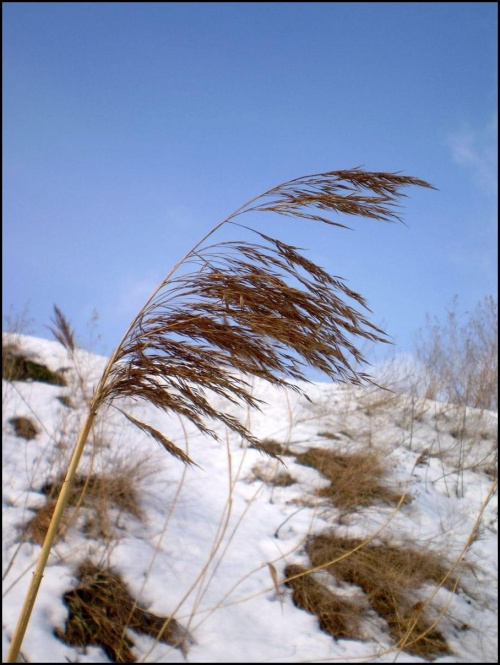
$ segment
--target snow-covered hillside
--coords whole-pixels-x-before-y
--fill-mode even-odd
[[[498,414],[410,398],[371,387],[362,389],[317,382],[306,387],[310,402],[296,393],[285,393],[255,381],[253,392],[266,403],[261,412],[232,409],[271,450],[279,449],[284,465],[243,444],[234,434],[220,431],[220,443],[199,433],[193,426],[137,403],[127,403],[127,413],[154,426],[185,451],[198,466],[185,467],[113,409],[101,414],[79,468],[94,479],[86,489],[100,487],[95,478],[120,478],[122,494],[99,504],[99,492],[94,490],[95,507],[85,498],[54,546],[21,651],[27,662],[108,662],[110,652],[95,644],[75,646],[62,642],[70,609],[63,596],[77,587],[79,566],[85,561],[117,574],[143,609],[160,617],[173,616],[183,637],[181,649],[128,629],[129,652],[139,662],[396,662],[497,662],[497,494],[491,492],[495,476]],[[3,342],[64,378],[66,386],[34,381],[3,381],[3,653],[5,657],[40,548],[40,519],[49,500],[49,490],[64,472],[85,410],[84,400],[99,377],[106,359],[78,350],[75,364],[61,344],[25,336],[5,337]],[[314,580],[326,600],[329,613],[353,611],[352,635],[345,626],[336,638],[321,629],[318,616],[298,606],[307,589],[284,583],[286,569],[289,578]],[[381,589],[391,585],[395,611],[426,619],[428,635],[439,634],[443,648],[426,656],[415,648],[413,633],[405,642],[406,620],[402,615],[399,627],[379,606]],[[319,559],[318,535],[353,545],[342,561],[362,561],[358,553],[386,554],[367,577],[343,564]],[[434,561],[452,573],[436,582],[423,570],[419,587],[411,586],[402,567],[389,568],[401,552],[418,552],[422,569]],[[317,470],[328,459],[344,472],[333,479]],[[384,582],[370,591],[367,580],[378,576]],[[300,577],[300,572],[315,567],[317,571]]]

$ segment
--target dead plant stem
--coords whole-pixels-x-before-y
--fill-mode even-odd
[[[44,571],[57,531],[58,526],[69,497],[71,486],[83,451],[96,414],[93,408],[89,414],[83,427],[73,453],[64,482],[61,489],[47,533],[44,542],[22,610],[14,633],[6,660],[7,663],[16,663],[31,615],[32,611],[43,576]]]
[[[340,349],[343,345],[359,362],[363,356],[342,334],[339,328],[368,339],[386,342],[385,334],[335,294],[336,290],[366,307],[364,299],[298,253],[295,248],[255,231],[267,245],[236,244],[237,258],[231,258],[229,250],[236,243],[220,243],[222,270],[213,270],[206,275],[190,274],[173,286],[173,295],[184,288],[184,296],[197,296],[198,300],[186,302],[170,313],[170,322],[180,326],[184,335],[190,338],[195,334],[217,350],[222,369],[214,370],[212,353],[195,344],[179,360],[188,361],[187,367],[176,367],[154,354],[147,356],[145,349],[176,355],[178,348],[171,340],[164,340],[166,315],[156,313],[163,301],[157,297],[170,282],[173,274],[189,259],[196,256],[198,248],[221,227],[238,216],[251,211],[267,211],[286,216],[320,221],[333,226],[346,227],[322,214],[304,211],[312,208],[388,221],[401,220],[393,209],[399,188],[414,185],[432,188],[427,182],[409,176],[387,173],[369,173],[356,168],[348,171],[335,171],[298,178],[276,186],[251,199],[210,230],[167,274],[134,318],[109,359],[89,405],[88,414],[76,443],[12,641],[6,662],[16,662],[43,576],[44,571],[85,445],[100,407],[118,398],[133,396],[162,409],[184,414],[202,431],[213,434],[204,424],[202,415],[216,419],[259,446],[241,422],[211,408],[206,399],[190,389],[173,399],[169,387],[182,387],[187,377],[226,396],[256,406],[256,402],[246,390],[243,382],[233,382],[226,368],[243,370],[283,386],[291,386],[277,376],[277,372],[296,378],[304,378],[297,363],[283,348],[291,348],[304,358],[306,363],[324,371],[329,377],[338,376],[359,382],[367,377],[354,371]],[[182,451],[155,429],[126,415],[129,421],[161,443],[168,451],[186,463],[191,462]],[[231,309],[234,325],[221,329],[220,318],[224,310],[219,301],[231,288],[239,293],[240,307]],[[269,320],[275,323],[287,318],[297,334],[291,335],[287,326],[279,325],[267,346],[268,356],[257,343],[272,332],[259,315],[263,306]],[[73,346],[72,334],[61,313],[56,309],[62,340]],[[290,275],[299,279],[305,290],[287,288],[284,280]],[[311,344],[311,338],[298,332],[305,325],[308,330],[315,329],[319,337]],[[263,288],[264,303],[258,301],[256,285]],[[205,572],[195,582],[185,597],[204,579]],[[199,314],[205,327],[192,324]],[[282,270],[282,276],[276,279],[272,267]],[[155,378],[166,375],[166,383],[155,382]],[[243,308],[242,288],[248,301]],[[372,195],[360,194],[361,189],[371,191]],[[301,268],[310,276],[301,278]],[[211,552],[207,565],[215,555],[216,550]],[[263,202],[274,194],[276,199]],[[290,292],[296,299],[289,302]],[[338,184],[344,179],[349,185]]]

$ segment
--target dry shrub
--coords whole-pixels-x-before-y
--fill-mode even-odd
[[[393,504],[399,502],[401,495],[384,486],[382,482],[386,473],[377,453],[372,451],[367,451],[362,453],[340,454],[333,451],[319,448],[311,448],[306,452],[296,456],[297,461],[301,464],[315,468],[330,481],[330,485],[319,490],[318,495],[329,499],[340,509],[350,509],[362,506],[368,506],[378,502]]]
[[[10,419],[9,418],[9,423],[13,426],[16,436],[30,440],[36,437],[39,431],[32,421],[28,418],[24,417],[15,417]]]
[[[69,609],[69,616],[64,631],[58,629],[54,631],[56,636],[67,644],[77,647],[84,647],[92,645],[102,647],[109,659],[115,663],[135,663],[136,659],[132,651],[134,644],[132,640],[126,633],[127,628],[179,648],[184,652],[191,640],[187,631],[173,618],[168,618],[168,623],[163,631],[167,618],[158,616],[143,609],[132,596],[120,576],[108,569],[97,567],[88,560],[82,564],[78,573],[78,586],[64,594],[64,601]]]
[[[303,575],[295,579],[288,580],[286,584],[293,589],[293,601],[296,606],[310,613],[315,614],[318,618],[321,629],[335,638],[360,639],[361,635],[360,624],[361,606],[352,601],[333,593],[322,584],[315,580],[311,574],[306,574],[306,569],[298,565],[288,565],[284,571],[286,578],[292,578],[297,575]]]
[[[491,295],[478,302],[474,310],[463,320],[458,311],[458,297],[454,298],[451,304],[447,309],[444,321],[434,317],[427,316],[426,327],[420,331],[416,347],[416,356],[423,370],[419,383],[420,392],[427,398],[484,409],[498,410],[498,302]]]
[[[403,641],[400,645],[405,651],[426,658],[431,658],[451,653],[444,637],[437,629],[431,627],[431,621],[426,614],[423,603],[418,600],[417,591],[426,583],[441,584],[448,571],[439,555],[423,549],[399,548],[393,546],[368,544],[353,552],[351,551],[362,544],[362,540],[345,538],[323,534],[311,539],[308,545],[308,553],[313,566],[322,566],[344,555],[343,559],[325,567],[329,572],[339,579],[362,588],[374,610],[386,620],[392,638],[397,642]],[[454,590],[455,581],[451,576],[442,585],[449,589]]]

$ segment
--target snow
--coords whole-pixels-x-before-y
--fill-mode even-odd
[[[497,594],[498,564],[496,492],[483,505],[493,482],[486,472],[496,447],[497,415],[394,394],[382,400],[380,391],[315,382],[305,388],[312,404],[295,392],[285,393],[256,380],[253,392],[267,403],[261,411],[248,412],[232,407],[256,436],[288,444],[292,453],[303,452],[313,445],[351,453],[369,449],[381,450],[387,463],[390,488],[408,492],[412,500],[398,509],[380,504],[346,514],[316,497],[316,491],[327,483],[315,469],[299,465],[291,454],[282,459],[297,482],[284,488],[256,481],[252,468],[271,469],[278,463],[245,445],[234,435],[219,429],[220,443],[200,434],[192,425],[137,403],[127,403],[128,412],[163,432],[200,466],[184,467],[112,409],[104,412],[94,431],[95,455],[88,444],[79,468],[106,471],[121,463],[136,467],[143,521],[121,513],[112,543],[86,538],[76,521],[53,548],[21,651],[27,662],[109,662],[102,648],[74,649],[53,636],[55,627],[63,629],[68,612],[62,595],[74,585],[76,567],[87,556],[104,561],[122,575],[130,590],[151,613],[174,616],[194,638],[186,653],[143,636],[133,636],[138,661],[155,662],[425,662],[422,658],[395,650],[382,621],[369,640],[336,640],[320,630],[317,618],[294,606],[289,588],[276,591],[268,564],[273,564],[281,580],[287,563],[309,564],[303,546],[308,535],[335,528],[339,534],[366,538],[378,532],[385,542],[425,544],[448,554],[451,562],[462,554],[475,570],[463,569],[461,590],[455,595],[441,587],[432,601],[434,609],[448,606],[439,626],[454,654],[434,662],[497,662]],[[20,335],[17,341],[24,351],[53,370],[66,367],[69,388],[33,382],[3,382],[3,653],[5,657],[40,549],[39,545],[21,541],[21,528],[43,503],[42,485],[65,469],[86,408],[68,409],[55,397],[65,394],[77,401],[79,371],[90,394],[107,359],[77,350],[75,373],[72,359],[59,343]],[[21,415],[35,421],[40,432],[32,441],[17,437],[8,419]],[[474,542],[467,543],[482,508],[483,512]],[[359,589],[342,586],[342,593],[359,593]],[[424,600],[434,593],[431,587],[422,591]],[[466,422],[459,437],[456,429]]]

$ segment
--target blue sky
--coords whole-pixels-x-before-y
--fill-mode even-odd
[[[471,309],[482,296],[497,293],[497,3],[122,3],[4,3],[3,128],[3,313],[12,317],[28,308],[31,333],[49,338],[48,325],[54,302],[63,310],[86,345],[88,323],[95,308],[99,314],[100,352],[110,353],[133,316],[165,273],[211,228],[247,200],[274,185],[302,175],[363,165],[367,170],[400,171],[429,181],[440,190],[409,190],[403,213],[406,226],[350,219],[354,232],[265,215],[251,220],[255,226],[308,250],[307,256],[329,270],[348,279],[351,287],[366,296],[376,323],[384,326],[402,352],[410,350],[416,330],[424,324],[426,313],[441,315],[456,293],[462,309]]]

